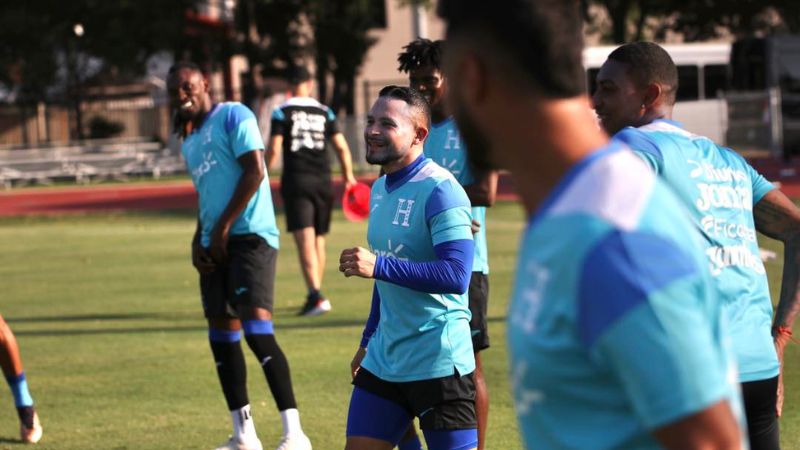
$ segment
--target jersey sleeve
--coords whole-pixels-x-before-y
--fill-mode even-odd
[[[663,155],[657,145],[644,133],[632,127],[626,127],[617,133],[614,138],[624,143],[634,151],[634,153],[647,163],[656,173],[661,173],[663,169]]]
[[[286,116],[284,112],[280,107],[276,107],[272,112],[271,116],[271,120],[270,135],[273,136],[279,135],[283,135],[285,130],[285,126]]]
[[[748,174],[752,182],[752,194],[753,206],[757,203],[769,192],[775,188],[775,186],[749,164],[745,163]]]
[[[671,242],[651,234],[614,232],[603,240],[588,254],[580,277],[578,300],[578,334],[594,362],[612,372],[619,381],[636,415],[648,429],[654,429],[700,411],[725,398],[730,389],[726,377],[727,369],[722,347],[714,338],[714,321],[707,303],[708,289],[697,262]]]
[[[231,143],[231,147],[236,158],[252,150],[264,150],[263,142],[255,116],[250,109],[241,104],[237,103],[231,106],[228,111],[225,122],[225,128]]]
[[[337,119],[335,114],[332,109],[327,109],[326,113],[325,132],[326,137],[330,138],[332,136],[340,132]]]
[[[438,184],[429,197],[425,207],[425,213],[434,246],[448,241],[468,239],[472,241],[471,220],[472,222],[470,202],[463,188],[453,179],[447,179]]]

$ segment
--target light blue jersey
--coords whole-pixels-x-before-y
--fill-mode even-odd
[[[424,145],[424,155],[450,172],[463,187],[472,184],[476,181],[471,172],[464,144],[460,137],[454,118],[450,117],[439,124],[433,124]],[[473,262],[473,272],[489,273],[488,254],[486,235],[486,207],[472,207],[472,217],[481,224],[480,231],[474,235],[474,242],[475,252]]]
[[[469,323],[471,317],[466,294],[433,294],[422,292],[377,279],[375,283],[380,297],[380,320],[376,331],[369,342],[369,350],[362,363],[363,367],[383,380],[394,382],[404,382],[443,377],[453,375],[456,370],[462,375],[471,373],[475,367]],[[387,188],[387,177],[383,176],[373,184],[370,202],[370,213],[368,229],[368,243],[374,253],[383,257],[422,262],[437,260],[433,247],[446,242],[472,239],[469,201],[464,191],[451,174],[429,159],[425,159],[399,181]]]
[[[199,217],[201,225],[201,245],[208,247],[210,243],[210,235],[220,216],[228,204],[243,172],[237,158],[250,151],[265,149],[254,114],[247,107],[237,102],[227,102],[215,105],[206,117],[200,129],[194,131],[183,141],[182,152],[199,197]],[[231,228],[229,235],[257,234],[264,238],[270,246],[277,249],[279,245],[279,232],[276,224],[268,177],[265,177],[260,186]]]
[[[661,181],[632,153],[615,142],[580,162],[563,178],[531,219],[523,238],[508,323],[513,395],[525,443],[529,449],[660,449],[650,432],[727,399],[744,427],[734,360],[727,346],[722,306],[715,296],[699,242],[681,204]]]
[[[694,222],[702,233],[707,262],[726,309],[729,331],[739,367],[740,381],[744,382],[768,379],[779,375],[779,365],[771,333],[772,307],[765,268],[760,256],[753,216],[753,206],[774,187],[739,155],[732,150],[718,146],[707,138],[691,134],[672,121],[659,120],[640,128],[625,128],[618,135],[646,161],[673,189],[688,207]]]

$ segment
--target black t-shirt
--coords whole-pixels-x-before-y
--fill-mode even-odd
[[[326,141],[334,135],[339,132],[335,115],[331,109],[311,97],[294,97],[273,110],[271,121],[271,135],[283,135],[283,180],[290,182],[311,182],[315,180],[326,181],[330,180],[330,162],[326,149]]]

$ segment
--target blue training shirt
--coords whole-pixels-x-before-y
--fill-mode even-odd
[[[679,201],[636,156],[615,141],[572,168],[531,218],[522,241],[513,294],[508,313],[508,333],[513,394],[525,445],[531,449],[649,449],[660,448],[650,432],[727,399],[744,427],[733,358],[727,346],[722,307],[714,292],[698,239]]]
[[[237,159],[244,154],[251,151],[261,151],[265,148],[254,114],[245,106],[237,102],[227,102],[215,105],[207,115],[201,127],[186,137],[182,145],[182,153],[199,198],[199,218],[201,226],[201,245],[208,247],[210,243],[210,235],[220,216],[227,206],[235,190],[243,171]],[[276,224],[268,176],[263,181],[231,228],[230,235],[259,234],[273,248],[279,248],[279,232]]]
[[[424,145],[424,155],[449,171],[462,186],[467,186],[475,182],[466,153],[464,144],[461,138],[453,117],[449,117],[439,124],[432,124],[429,134]],[[472,217],[481,224],[479,232],[474,234],[475,252],[472,271],[488,274],[489,270],[487,241],[486,236],[486,207],[482,206],[471,207]]]
[[[402,285],[376,278],[375,284],[380,311],[379,326],[369,342],[369,349],[361,365],[380,378],[392,382],[405,382],[449,376],[457,372],[463,375],[473,372],[475,366],[469,325],[470,315],[466,293],[425,293],[422,286]],[[437,262],[436,245],[472,240],[469,200],[464,191],[451,174],[430,160],[420,158],[399,173],[391,174],[394,182],[387,182],[388,176],[381,177],[373,184],[370,202],[370,215],[368,229],[368,242],[371,250],[381,258],[418,262]]]
[[[728,317],[728,329],[739,365],[740,381],[745,382],[768,379],[779,375],[779,364],[771,333],[772,317],[773,313],[765,267],[760,257],[752,208],[774,186],[758,173],[736,152],[719,146],[709,139],[689,133],[674,121],[658,120],[640,128],[629,127],[620,131],[617,136],[635,150],[676,193],[689,210],[693,221],[702,234],[707,261],[716,287],[719,291]]]

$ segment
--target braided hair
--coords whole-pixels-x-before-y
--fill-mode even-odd
[[[406,51],[399,54],[397,60],[399,64],[398,70],[405,73],[423,66],[431,66],[437,69],[441,69],[442,49],[442,45],[443,41],[439,40],[434,41],[422,38],[418,38],[402,48]]]

